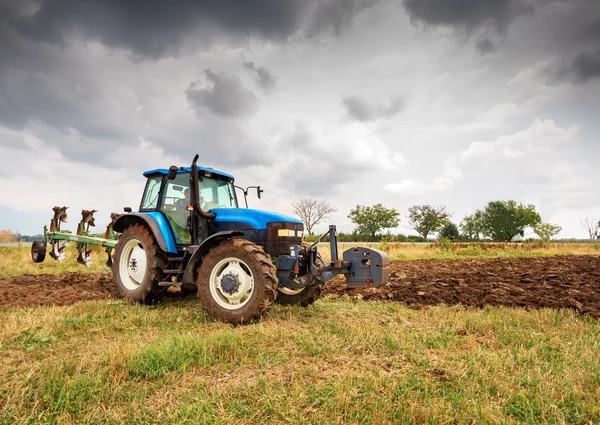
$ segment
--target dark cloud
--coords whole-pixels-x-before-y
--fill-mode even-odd
[[[463,30],[469,33],[475,29],[492,28],[499,33],[503,33],[515,18],[533,13],[534,9],[533,5],[525,0],[404,0],[404,5],[409,15],[413,21],[433,26],[443,26]]]
[[[177,56],[186,40],[201,48],[207,48],[216,43],[228,42],[245,43],[249,37],[270,41],[283,41],[302,33],[313,35],[333,28],[337,32],[351,21],[356,14],[380,0],[227,0],[207,0],[203,1],[185,0],[159,1],[129,0],[48,0],[30,3],[10,1],[0,9],[5,22],[23,35],[35,40],[54,43],[66,43],[71,36],[99,41],[106,46],[127,49],[136,58],[157,58]]]
[[[476,47],[482,55],[492,53],[497,51],[497,48],[495,44],[490,39],[486,37],[483,37],[478,39],[476,43]]]
[[[343,28],[348,26],[356,15],[365,10],[373,7],[383,0],[330,0],[328,1],[319,1],[314,8],[314,20],[309,30],[309,34],[317,34],[324,31],[333,30],[337,35],[341,32]]]
[[[255,73],[255,80],[258,87],[264,91],[270,91],[274,88],[276,83],[276,79],[268,70],[263,67],[257,67],[252,61],[248,61],[244,63],[244,68],[245,68]]]
[[[204,72],[208,84],[204,84],[199,80],[192,82],[186,92],[188,102],[193,106],[196,111],[200,109],[205,108],[216,115],[224,117],[239,117],[251,114],[257,109],[257,99],[254,93],[245,87],[239,78],[234,76],[228,76],[221,72],[216,73],[207,68]]]
[[[45,0],[34,13],[13,13],[9,21],[24,34],[37,40],[63,42],[71,33],[80,34],[86,38],[98,40],[107,46],[124,48],[139,56],[156,58],[177,55],[186,37],[196,32],[202,36],[195,41],[205,46],[210,44],[212,35],[219,32],[241,40],[248,36],[274,40],[284,39],[297,30],[307,9],[304,0],[290,0],[283,2],[279,0],[230,1],[212,0],[203,1],[181,0],[168,1],[114,0],[81,1],[77,0]]]
[[[347,96],[342,100],[342,104],[346,107],[347,114],[351,119],[363,122],[367,122],[385,118],[390,118],[402,110],[403,104],[402,99],[396,99],[387,104],[372,105],[364,99],[359,96]]]
[[[600,18],[599,18],[584,26],[584,27],[582,31],[582,37],[585,39],[600,41]]]
[[[589,80],[600,77],[600,50],[590,53],[583,53],[577,56],[573,62],[572,69],[573,74],[576,80],[580,82],[586,82]]]

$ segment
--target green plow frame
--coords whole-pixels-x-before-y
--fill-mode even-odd
[[[67,206],[61,207],[54,207],[54,216],[50,224],[50,229],[44,225],[44,241],[46,246],[51,244],[51,248],[50,256],[60,262],[64,261],[66,257],[64,252],[67,242],[75,242],[78,250],[77,262],[88,267],[91,265],[91,246],[100,246],[104,247],[108,257],[106,264],[110,267],[112,266],[112,252],[118,242],[119,234],[113,231],[113,226],[116,221],[122,214],[115,213],[111,213],[111,221],[107,227],[104,238],[96,236],[89,236],[89,230],[90,226],[95,226],[94,217],[95,210],[82,210],[82,218],[78,225],[77,231],[74,235],[70,230],[61,230],[61,224],[67,221]]]

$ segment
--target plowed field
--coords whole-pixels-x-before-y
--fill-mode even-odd
[[[388,300],[402,303],[415,308],[441,304],[452,305],[459,304],[467,306],[501,305],[534,308],[569,308],[600,318],[600,256],[563,256],[558,257],[472,260],[421,260],[392,262],[389,283],[381,288],[346,290],[344,278],[337,278],[326,285],[325,294],[339,294],[362,295],[364,299]],[[64,305],[83,300],[97,300],[117,298],[111,274],[89,274],[70,273],[61,275],[26,275],[15,277],[0,277],[0,308],[46,305]]]

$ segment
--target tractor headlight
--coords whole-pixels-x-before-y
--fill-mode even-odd
[[[296,236],[296,231],[292,229],[279,229],[278,232],[278,236],[281,237],[292,237]]]

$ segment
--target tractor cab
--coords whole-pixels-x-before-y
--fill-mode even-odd
[[[175,246],[177,252],[183,252],[193,248],[215,234],[234,231],[240,233],[239,236],[252,241],[262,247],[270,255],[290,255],[292,244],[301,245],[304,227],[301,221],[296,218],[277,213],[247,208],[239,208],[233,177],[229,174],[209,168],[197,166],[197,191],[194,190],[194,172],[192,167],[172,167],[168,169],[157,169],[146,171],[147,181],[138,212],[160,218],[166,225],[160,232],[170,240],[169,245]],[[200,208],[200,213],[193,208],[196,199]],[[257,193],[259,197],[262,190],[257,186]],[[248,190],[242,190],[246,199]]]
[[[192,172],[191,167],[180,167],[170,174],[170,169],[155,169],[144,172],[147,181],[140,205],[139,211],[147,213],[158,212],[162,214],[168,223],[176,246],[181,247],[192,244],[194,238],[199,244],[212,233],[209,228],[207,218],[198,221],[196,236],[192,239],[191,226],[191,218],[193,209],[192,196]],[[238,203],[233,182],[233,176],[210,168],[198,167],[198,191],[196,196],[203,211],[209,212],[213,209],[238,209]]]

